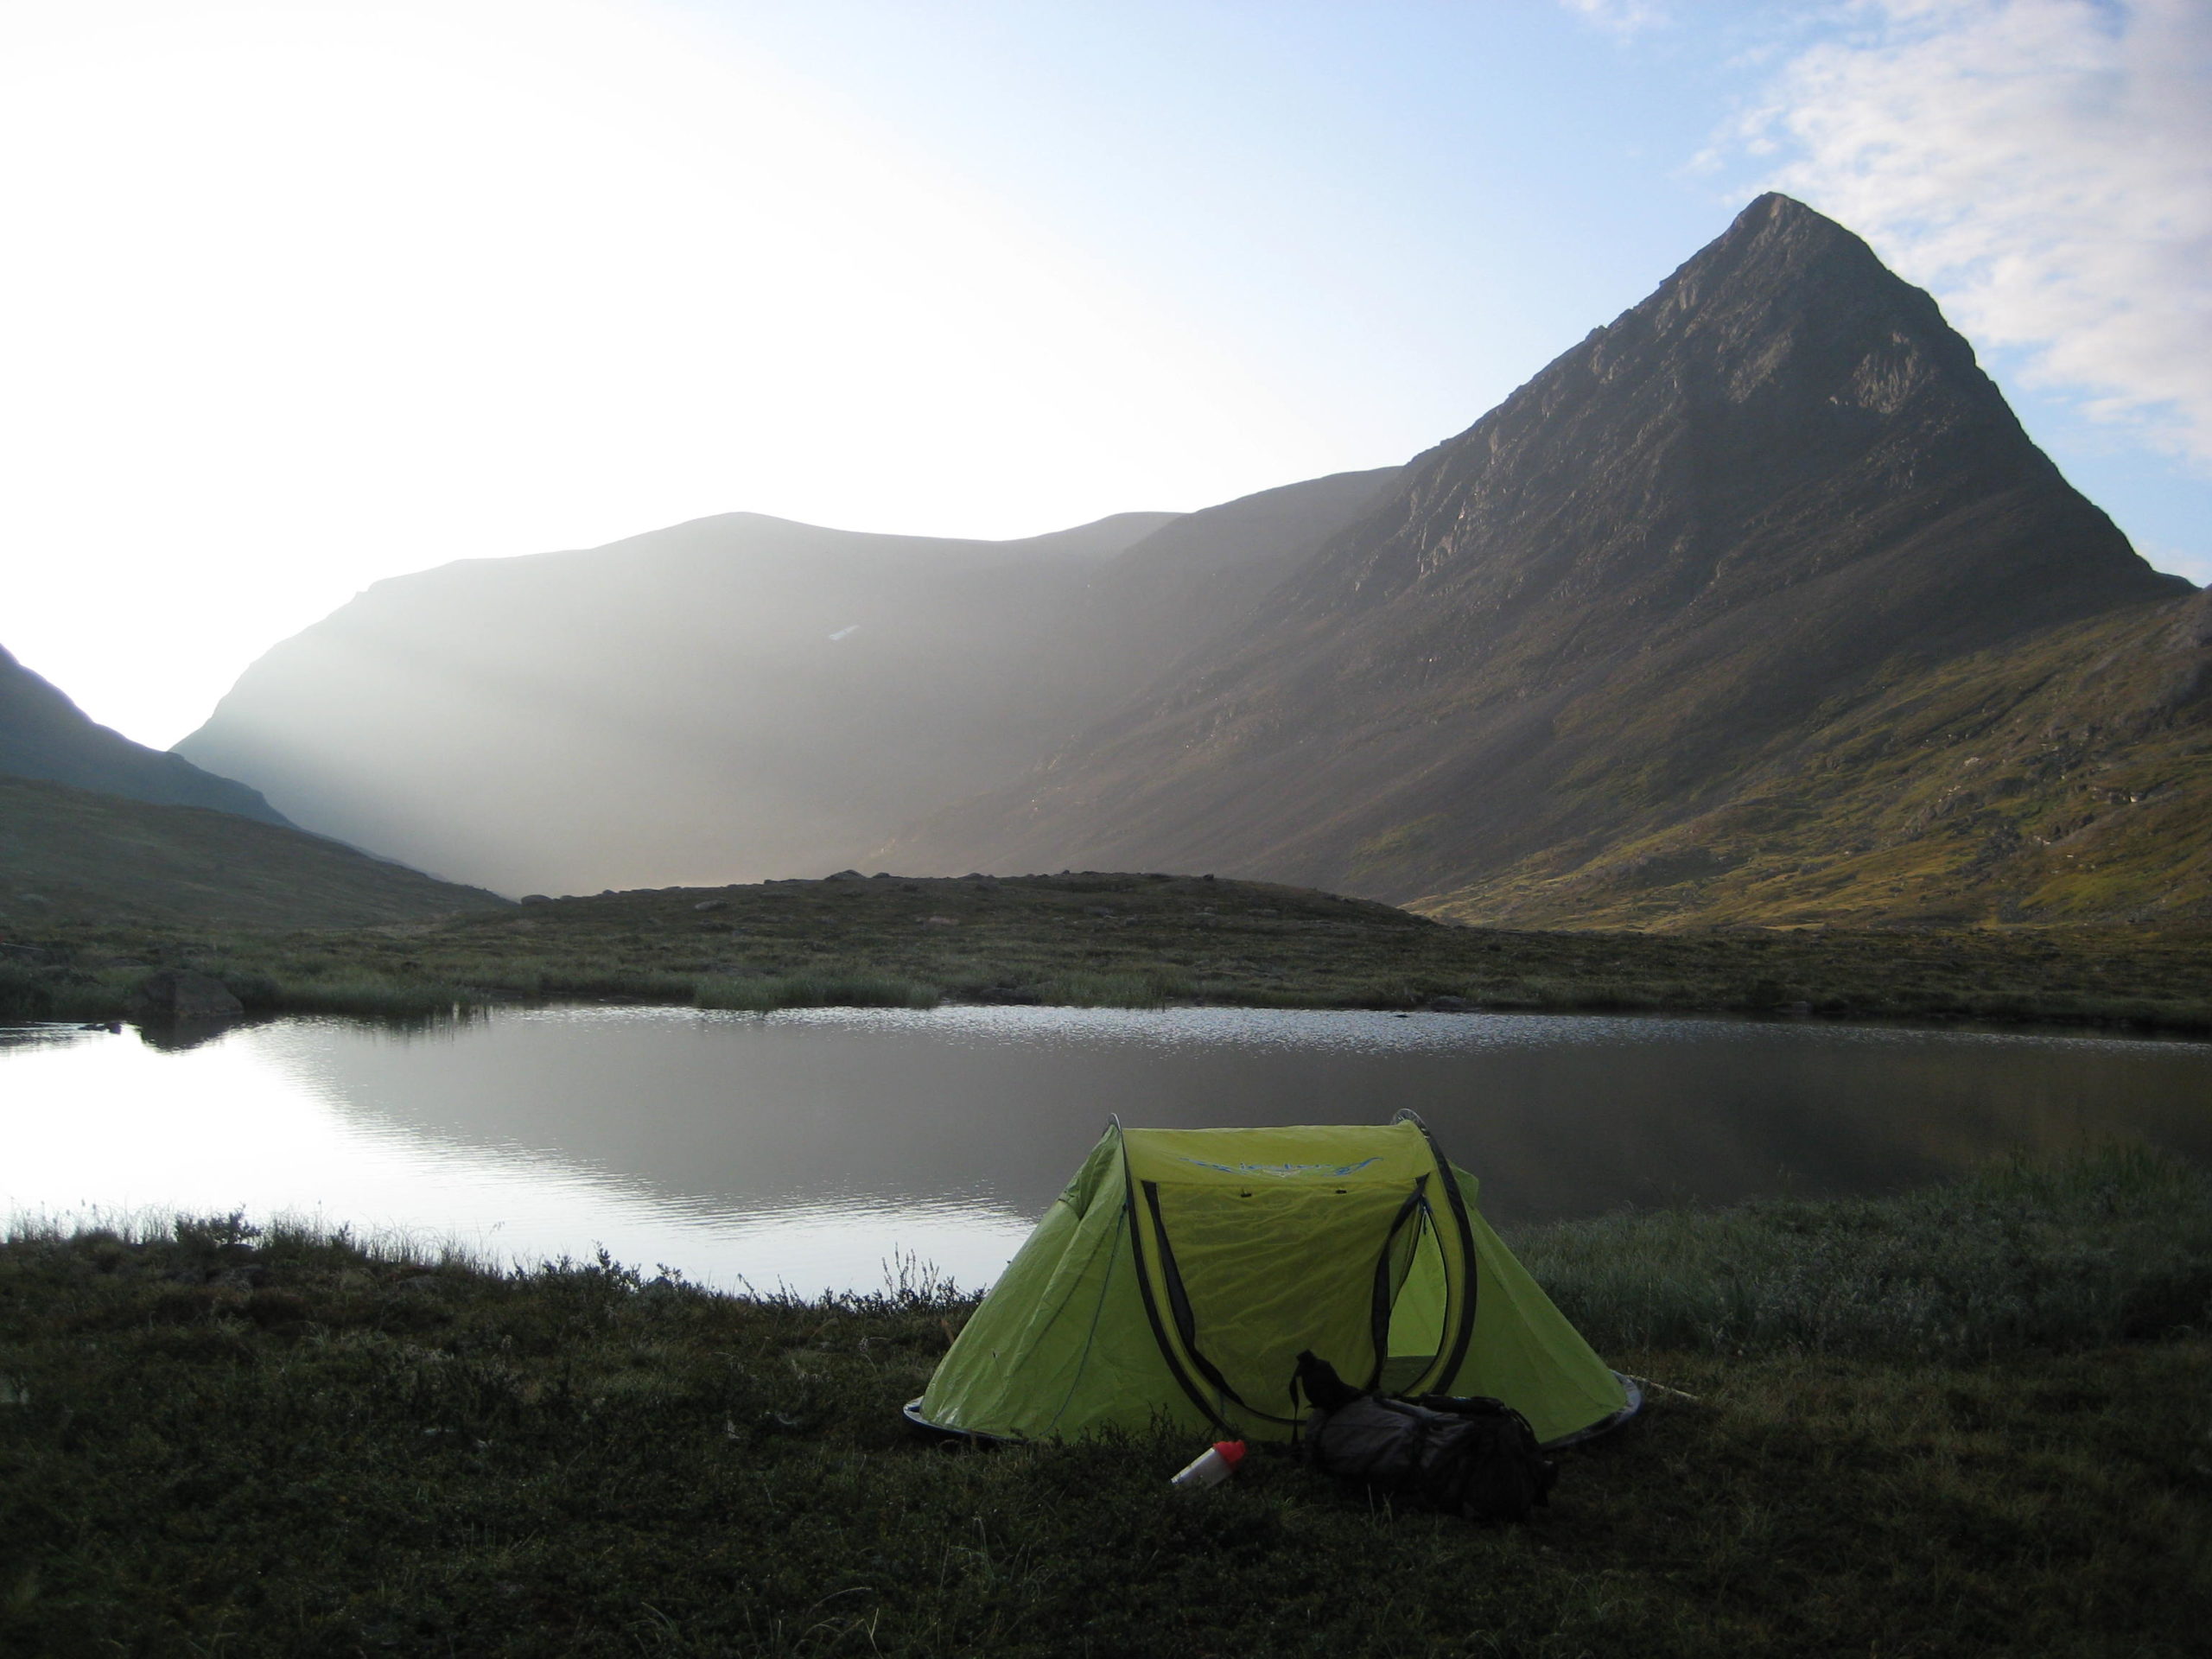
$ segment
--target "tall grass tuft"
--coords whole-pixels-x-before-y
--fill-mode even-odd
[[[1599,1351],[1640,1348],[1718,1351],[1782,1351],[1973,1359],[2024,1349],[2069,1349],[2212,1326],[2212,1173],[2148,1149],[2108,1149],[2060,1164],[2013,1160],[1956,1182],[1881,1198],[1760,1201],[1726,1210],[1634,1212],[1538,1229],[1515,1241],[1516,1255]]]
[[[473,988],[451,982],[359,971],[342,972],[276,983],[270,994],[240,996],[250,1008],[282,1009],[288,1012],[383,1017],[444,1014],[474,1005],[481,999]]]

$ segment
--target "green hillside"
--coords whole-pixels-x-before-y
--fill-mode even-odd
[[[0,776],[0,936],[17,936],[60,925],[130,921],[164,925],[329,928],[410,920],[460,911],[505,908],[505,901],[489,893],[443,881],[304,832],[202,807],[154,804],[54,783]]]
[[[1807,737],[1773,747],[1710,805],[1686,817],[1659,780],[1618,770],[1587,770],[1560,792],[1644,808],[1644,827],[1592,850],[1570,842],[1484,881],[1431,894],[1415,907],[1459,920],[1521,926],[1655,927],[1720,924],[1802,925],[2199,922],[2212,915],[2212,600],[2202,594],[2049,631],[2013,645],[1930,664],[1895,662],[1865,694],[1826,709]]]

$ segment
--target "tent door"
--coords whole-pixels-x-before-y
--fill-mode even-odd
[[[1379,1381],[1395,1294],[1415,1252],[1415,1227],[1427,1224],[1425,1174],[1407,1187],[1373,1182],[1262,1183],[1224,1190],[1223,1184],[1139,1183],[1146,1236],[1139,1240],[1141,1282],[1162,1350],[1195,1402],[1225,1425],[1252,1418],[1288,1425],[1294,1407],[1291,1386],[1298,1352],[1311,1348],[1356,1385]]]
[[[1390,1311],[1386,1356],[1382,1369],[1381,1387],[1386,1391],[1395,1392],[1420,1377],[1433,1364],[1446,1341],[1445,1319],[1447,1301],[1444,1255],[1431,1216],[1424,1205],[1412,1255]]]

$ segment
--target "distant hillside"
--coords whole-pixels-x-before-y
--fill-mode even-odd
[[[88,719],[66,695],[0,648],[0,774],[58,782],[149,802],[206,807],[280,825],[287,821],[255,790],[203,770],[181,757],[143,747]]]
[[[2163,902],[2203,903],[2205,700],[2179,636],[2191,588],[2151,569],[2035,447],[1930,297],[1886,271],[1860,239],[1796,201],[1767,195],[1642,303],[1567,353],[1465,433],[1414,461],[1385,496],[1266,596],[1238,630],[1010,786],[921,823],[882,855],[892,868],[1209,869],[1420,903],[1460,917],[1554,925],[1698,919],[2107,915]],[[2086,882],[2060,843],[2082,832],[2083,790],[2151,791],[2131,830],[2098,830],[2128,874]],[[1896,849],[1938,823],[1945,850]]]
[[[1372,496],[1387,473],[1313,480],[1197,514],[1131,513],[1050,536],[1001,543],[857,534],[741,513],[705,519],[590,550],[461,563],[381,583],[256,663],[179,752],[261,786],[295,821],[385,854],[506,890],[562,892],[824,873],[856,861],[907,821],[1003,783],[1228,625]]]
[[[344,927],[422,918],[457,912],[505,907],[505,901],[486,892],[446,883],[291,828],[199,807],[155,804],[51,783],[0,778],[0,935],[56,923],[114,920],[305,928]]]
[[[585,551],[462,563],[381,584],[256,663],[182,753],[261,788],[295,820],[396,856],[519,893],[706,884],[858,868],[924,874],[1090,869],[1213,872],[1409,904],[1462,919],[1544,926],[2178,919],[2212,914],[2212,720],[2202,597],[2149,566],[2036,447],[1931,297],[1887,271],[1861,239],[1799,202],[1764,195],[1641,303],[1575,346],[1467,430],[1396,469],[1319,479],[1186,515],[1133,514],[1031,541],[998,543],[851,534],[735,513]]]
[[[1916,671],[1903,669],[1747,770],[1725,801],[1640,838],[1624,838],[1599,856],[1534,857],[1491,880],[1425,897],[1418,908],[1455,918],[1527,926],[1662,926],[1678,923],[2202,922],[2212,918],[2212,593],[2137,608]]]

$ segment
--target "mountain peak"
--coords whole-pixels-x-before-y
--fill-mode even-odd
[[[1879,268],[1878,260],[1865,240],[1837,221],[1802,202],[1781,193],[1770,191],[1759,195],[1741,210],[1729,227],[1692,259],[1728,254],[1751,248],[1765,251],[1787,246],[1831,257],[1839,254],[1852,255]]]
[[[989,867],[1215,868],[1402,899],[1474,880],[1542,849],[1595,842],[1647,811],[1691,809],[1825,709],[1866,694],[1900,663],[1943,661],[2174,592],[2037,449],[1931,297],[1887,270],[1860,238],[1801,202],[1775,193],[1759,197],[1644,300],[1567,351],[1468,429],[1414,461],[1392,491],[1285,583],[1213,660],[1065,751],[1017,800],[995,798],[969,820]]]

